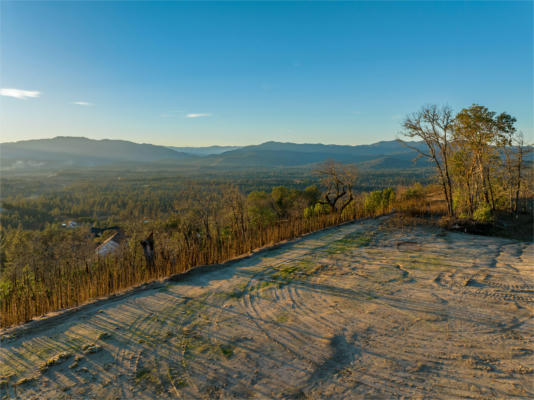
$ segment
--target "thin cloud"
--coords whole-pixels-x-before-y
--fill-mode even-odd
[[[196,118],[205,117],[209,117],[213,114],[207,113],[190,113],[185,116],[188,118]]]
[[[71,104],[73,104],[83,106],[91,106],[94,104],[92,103],[91,103],[83,101],[76,101]]]
[[[1,88],[0,91],[0,95],[2,96],[11,97],[13,98],[25,100],[29,98],[36,98],[40,96],[41,92],[37,91],[33,91],[17,89],[13,88]]]

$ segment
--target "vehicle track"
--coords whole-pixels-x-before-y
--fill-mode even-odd
[[[455,233],[436,235],[433,228],[416,227],[402,230],[386,227],[384,219],[364,221],[312,235],[298,242],[245,259],[226,268],[173,281],[117,301],[82,310],[71,318],[2,342],[0,365],[0,396],[13,397],[13,383],[38,371],[37,377],[18,385],[19,398],[134,398],[138,399],[273,398],[437,398],[518,399],[531,397],[534,366],[533,308],[534,288],[532,245],[508,240]],[[35,365],[56,357],[61,351],[70,353],[69,361],[51,365],[41,374]],[[102,349],[86,355],[81,349],[95,343]],[[69,368],[75,356],[82,356],[77,367]]]

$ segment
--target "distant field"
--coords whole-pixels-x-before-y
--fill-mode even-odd
[[[179,281],[158,283],[124,298],[88,306],[65,318],[26,326],[0,335],[0,397],[36,399],[79,398],[246,398],[439,398],[516,399],[533,397],[534,340],[532,318],[534,310],[534,244],[525,242],[447,232],[432,228],[396,227],[392,219],[384,218],[347,225],[311,235],[296,242],[202,274],[194,274]]]

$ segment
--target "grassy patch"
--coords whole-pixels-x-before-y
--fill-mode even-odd
[[[276,318],[276,321],[280,323],[284,323],[288,322],[289,318],[289,313],[285,312],[284,313],[280,313]]]
[[[190,317],[196,314],[200,314],[200,313],[206,306],[206,302],[209,295],[210,294],[206,294],[196,299],[189,299],[188,301],[184,302],[184,306],[185,310],[183,310],[183,316],[188,317]]]
[[[277,284],[282,285],[298,279],[305,279],[319,272],[324,269],[324,266],[320,264],[316,264],[308,260],[303,260],[294,264],[292,264],[283,266],[277,270],[272,275],[273,280],[278,282],[271,282],[271,285]]]
[[[148,387],[146,386],[150,386],[153,393],[160,393],[163,388],[162,382],[159,371],[159,365],[157,360],[151,360],[148,365],[139,366],[135,374],[135,381],[137,385]]]
[[[229,358],[233,356],[234,352],[235,346],[234,346],[230,344],[225,344],[223,345],[219,345],[219,348],[221,352],[225,358]]]
[[[16,383],[17,386],[21,385],[25,385],[26,384],[31,383],[37,380],[37,376],[33,375],[31,376],[25,377],[18,380]]]
[[[51,367],[59,364],[63,362],[72,356],[72,354],[67,352],[63,352],[58,354],[57,354],[49,359],[44,363],[40,366],[41,373],[47,370]]]
[[[148,368],[139,368],[136,372],[136,373],[135,377],[136,381],[139,381],[147,379],[151,374],[151,370]]]
[[[406,256],[401,258],[400,262],[403,268],[409,269],[426,270],[435,270],[448,269],[447,263],[442,259],[438,257],[422,253],[422,254],[419,253],[412,256]]]
[[[166,284],[165,286],[159,289],[160,294],[161,293],[164,293],[169,292],[172,285],[170,284]]]
[[[329,254],[336,254],[345,253],[350,250],[354,248],[369,246],[371,242],[372,238],[371,234],[367,232],[363,233],[358,232],[354,232],[347,235],[341,239],[334,241],[325,251]]]
[[[99,345],[95,344],[87,344],[81,347],[84,353],[89,354],[95,353],[101,351],[102,349],[103,348]]]
[[[221,355],[226,358],[230,358],[234,355],[235,345],[231,343],[212,343],[207,338],[189,331],[189,329],[182,337],[177,346],[182,355],[181,363],[183,368],[186,368],[187,360],[193,359],[200,354],[211,354],[220,357]]]
[[[281,268],[272,275],[273,279],[284,281],[288,281],[292,280],[298,276],[301,269],[296,265],[288,265]]]
[[[268,280],[264,280],[259,283],[251,288],[251,290],[258,290],[258,291],[263,289],[277,285],[281,286],[279,284],[279,283]]]

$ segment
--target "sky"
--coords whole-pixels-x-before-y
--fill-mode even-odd
[[[447,104],[457,111],[476,102],[496,111],[512,113],[529,142],[534,142],[533,113],[533,2],[519,2],[383,2],[177,2],[142,2],[0,1],[0,142],[63,136],[121,139],[163,145],[190,146],[258,144],[269,140],[304,143],[365,144],[399,137],[403,117],[427,104]]]

